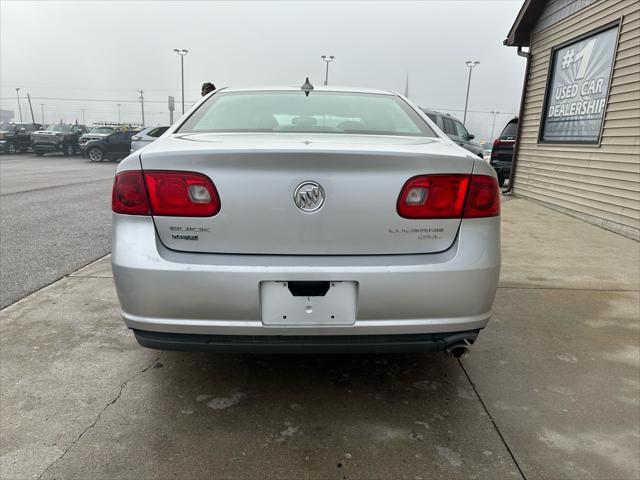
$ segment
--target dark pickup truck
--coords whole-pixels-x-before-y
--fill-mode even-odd
[[[35,132],[31,136],[31,147],[39,157],[49,152],[61,152],[66,156],[71,156],[80,150],[79,143],[79,139],[82,134],[86,132],[86,128],[82,125],[74,125],[58,123],[50,125],[47,129]]]
[[[31,145],[31,134],[43,127],[39,124],[35,123],[16,123],[2,122],[0,125],[0,152],[11,154],[16,153],[19,151],[26,152]]]

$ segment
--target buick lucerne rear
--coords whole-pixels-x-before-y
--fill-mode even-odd
[[[113,187],[113,273],[125,323],[142,346],[166,350],[273,352],[448,351],[455,356],[463,354],[489,320],[500,271],[500,204],[495,172],[484,161],[452,143],[421,111],[404,98],[386,91],[321,88],[222,89],[202,99],[160,139],[119,163]]]

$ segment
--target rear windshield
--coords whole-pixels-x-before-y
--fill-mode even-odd
[[[436,137],[435,133],[417,113],[402,100],[392,95],[387,95],[329,92],[312,92],[307,96],[301,91],[265,91],[261,92],[220,92],[210,97],[179,129],[179,133],[220,132],[286,132],[391,135]]]
[[[501,137],[515,137],[517,133],[517,120],[511,120],[505,127],[502,133],[501,132]]]

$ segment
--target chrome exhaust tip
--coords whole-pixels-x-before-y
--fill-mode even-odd
[[[457,342],[451,344],[446,347],[445,352],[452,358],[457,359],[464,358],[468,355],[470,343],[466,338],[464,340]]]

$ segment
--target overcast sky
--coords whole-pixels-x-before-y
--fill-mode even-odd
[[[179,47],[190,50],[185,59],[185,99],[196,100],[203,81],[211,81],[218,86],[259,85],[301,85],[307,75],[315,85],[324,81],[323,54],[336,56],[329,73],[329,84],[383,88],[403,92],[408,72],[410,98],[420,105],[447,111],[462,118],[467,78],[466,60],[480,60],[480,65],[473,71],[467,124],[480,140],[489,139],[492,115],[475,111],[500,111],[496,124],[497,132],[518,109],[525,63],[515,50],[501,45],[520,8],[522,1],[312,2],[248,2],[108,1],[102,2],[0,1],[0,67],[1,109],[15,110],[18,119],[15,87],[20,87],[20,97],[30,94],[36,119],[40,123],[42,103],[46,122],[82,120],[83,110],[87,124],[103,120],[117,121],[117,103],[121,103],[122,121],[140,121],[140,108],[136,91],[143,88],[147,124],[168,124],[167,95],[175,95],[179,114],[180,90],[179,58],[172,50]],[[21,101],[23,117],[30,120],[26,98]]]

